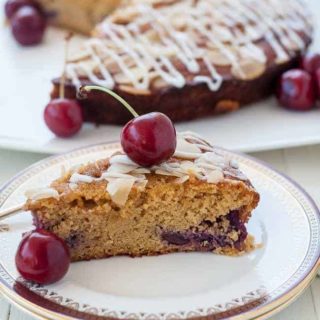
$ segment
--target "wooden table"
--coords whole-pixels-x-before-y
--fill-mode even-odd
[[[290,176],[302,185],[311,195],[320,206],[320,145],[314,146],[255,153],[252,155],[269,163],[276,168]],[[318,277],[299,299],[286,309],[271,319],[275,320],[320,320],[320,278]],[[42,159],[44,156],[39,154],[25,153],[12,151],[0,150],[0,183],[4,182],[22,169],[38,160]],[[22,312],[15,307],[10,305],[0,295],[0,320],[34,320],[33,317]]]

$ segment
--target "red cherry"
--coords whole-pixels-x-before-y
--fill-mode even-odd
[[[315,85],[314,80],[310,74],[306,71],[297,69],[293,69],[286,72],[282,75],[280,81],[277,93],[278,100],[281,105],[289,109],[301,111],[311,110],[314,107],[316,98],[315,89]]]
[[[318,99],[320,99],[320,70],[319,68],[316,72],[315,78],[316,80],[315,79],[316,83],[316,90]]]
[[[320,69],[320,54],[318,53],[310,53],[312,52],[308,53],[302,58],[302,68],[306,71],[313,75],[315,74],[318,69]]]
[[[12,18],[11,21],[12,34],[18,43],[25,46],[37,44],[41,42],[43,37],[46,25],[46,21],[44,17],[38,10],[31,6],[24,6],[19,8]]]
[[[8,19],[11,19],[13,16],[18,10],[19,9],[24,6],[30,6],[38,9],[38,6],[31,0],[7,0],[5,4],[5,14]]]
[[[169,159],[174,154],[176,147],[176,131],[170,119],[164,114],[157,112],[146,114],[135,118],[126,124],[121,133],[121,144],[123,149],[130,159],[142,166],[151,166],[159,164]]]
[[[58,281],[64,277],[68,270],[70,265],[70,257],[69,250],[64,241],[55,235],[43,229],[39,229],[26,234],[23,238],[18,248],[15,259],[17,268],[19,272],[26,280],[33,281],[40,284],[50,284]]]
[[[165,114],[157,112],[150,113],[140,116],[135,111],[125,100],[113,91],[103,87],[91,85],[81,87],[78,93],[78,98],[87,98],[87,94],[92,90],[96,90],[104,92],[110,95],[119,101],[135,118],[126,124],[121,133],[121,144],[123,149],[131,160],[142,166],[151,166],[159,164],[169,159],[174,154],[176,147],[176,133],[175,128],[172,122]]]
[[[45,122],[50,130],[58,136],[63,137],[69,137],[77,133],[81,129],[83,122],[83,117],[81,107],[76,100],[67,99],[63,98],[58,98],[60,99],[55,99],[49,102],[45,109],[44,114],[44,118]]]

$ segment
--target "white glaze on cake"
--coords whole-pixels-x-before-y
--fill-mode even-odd
[[[197,0],[182,0],[170,1],[169,5],[161,5],[164,1],[154,1],[154,5],[142,0],[137,0],[133,5],[120,9],[99,25],[96,32],[97,36],[87,41],[83,52],[74,57],[67,66],[67,76],[76,87],[80,86],[82,76],[87,78],[93,83],[114,89],[115,84],[139,94],[147,92],[152,87],[172,86],[180,88],[189,83],[205,83],[211,91],[217,91],[221,86],[224,77],[216,70],[218,66],[228,67],[235,78],[246,80],[253,79],[263,74],[267,67],[268,57],[260,44],[263,40],[268,43],[274,53],[276,63],[287,62],[296,50],[305,50],[306,43],[301,34],[310,37],[312,32],[311,18],[304,4],[299,0]]]

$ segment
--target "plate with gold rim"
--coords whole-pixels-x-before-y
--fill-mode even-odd
[[[52,319],[159,319],[163,320],[192,318],[221,319],[229,318],[240,319],[254,319],[272,312],[293,299],[307,286],[315,275],[320,262],[320,216],[317,207],[305,191],[294,182],[261,162],[244,155],[222,150],[227,157],[237,160],[242,170],[248,175],[262,198],[248,225],[249,232],[254,235],[261,247],[250,253],[240,257],[228,257],[205,253],[182,253],[140,258],[118,257],[100,260],[74,263],[65,278],[59,282],[49,286],[42,286],[22,280],[15,267],[14,258],[16,249],[23,233],[32,229],[32,219],[30,213],[24,212],[0,222],[0,290],[12,301],[37,316]],[[32,188],[47,186],[51,180],[58,177],[62,166],[69,167],[108,156],[120,147],[116,142],[91,146],[40,161],[19,174],[0,189],[0,205],[2,209],[23,202],[25,191]]]

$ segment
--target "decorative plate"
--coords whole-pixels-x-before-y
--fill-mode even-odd
[[[95,261],[74,263],[66,277],[61,281],[51,286],[41,286],[23,281],[17,273],[14,262],[14,255],[22,234],[32,228],[31,216],[27,211],[0,222],[0,291],[12,301],[41,318],[58,319],[85,319],[90,320],[116,318],[127,319],[163,320],[192,318],[221,319],[229,318],[238,319],[249,319],[262,318],[292,301],[310,282],[315,275],[320,262],[320,218],[318,209],[308,195],[294,182],[254,159],[227,151],[222,152],[238,161],[242,169],[250,178],[261,196],[261,202],[249,223],[249,230],[261,244],[261,248],[241,257],[227,257],[206,253],[183,253],[141,258],[118,257]],[[32,166],[14,178],[3,187],[0,194],[0,204],[2,208],[20,203],[24,200],[24,192],[28,189],[47,185],[53,179],[59,176],[61,166],[69,167],[80,163],[107,156],[120,146],[117,143],[92,146],[44,160]]]

